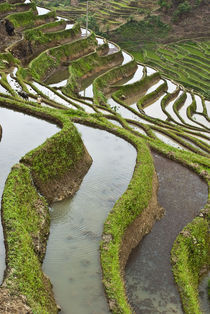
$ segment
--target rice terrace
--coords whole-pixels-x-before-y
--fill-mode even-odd
[[[1,197],[0,266],[0,313],[35,313],[92,314],[119,313],[154,314],[183,313],[194,314],[210,312],[210,239],[209,235],[210,201],[209,193],[210,173],[210,25],[209,17],[210,5],[208,0],[148,0],[96,1],[0,0],[0,187]]]

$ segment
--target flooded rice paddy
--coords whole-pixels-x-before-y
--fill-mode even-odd
[[[84,143],[93,159],[93,163],[82,183],[79,190],[73,198],[54,204],[51,210],[51,230],[48,242],[47,251],[43,267],[44,272],[49,276],[53,284],[56,300],[62,307],[62,313],[67,314],[78,313],[82,314],[105,313],[109,313],[105,296],[101,280],[101,273],[99,257],[99,247],[103,228],[103,224],[109,212],[121,194],[125,191],[130,180],[135,166],[136,152],[134,148],[123,140],[107,132],[86,127],[78,124],[77,127],[82,136]]]
[[[104,131],[89,128],[81,125],[76,125],[93,160],[93,164],[84,179],[79,190],[74,197],[54,204],[50,210],[51,214],[51,231],[43,267],[53,284],[56,301],[61,305],[63,314],[91,314],[98,313],[103,314],[109,312],[101,279],[101,273],[99,257],[99,248],[103,224],[114,204],[126,189],[132,175],[135,164],[136,152],[132,146],[119,138]],[[170,250],[177,235],[187,223],[193,219],[206,202],[207,198],[207,188],[205,184],[199,177],[180,165],[153,153],[154,161],[159,180],[159,188],[158,197],[160,205],[164,207],[165,213],[164,217],[156,223],[151,233],[147,235],[131,255],[126,270],[126,284],[129,300],[137,313],[149,314],[156,313],[182,313],[180,299],[172,275],[170,261]],[[141,124],[153,127],[158,119],[164,123],[170,121],[172,126],[177,124],[181,126],[199,132],[195,135],[209,145],[209,121],[202,115],[205,110],[210,114],[210,104],[207,100],[205,103],[199,95],[195,95],[196,105],[196,111],[190,119],[187,113],[193,99],[189,91],[183,105],[176,112],[174,104],[178,98],[184,91],[181,87],[178,96],[167,104],[164,112],[161,106],[164,96],[168,93],[173,93],[178,87],[175,83],[165,79],[168,87],[164,94],[140,111],[137,106],[137,101],[144,95],[155,91],[164,81],[160,79],[139,94],[132,95],[125,100],[125,104],[136,110],[133,112],[107,95],[107,103],[111,111],[97,108],[102,114],[119,114],[125,119],[129,119],[128,125],[142,136],[148,136]],[[1,170],[0,193],[2,193],[5,180],[12,166],[27,152],[41,144],[45,139],[58,131],[57,127],[41,120],[5,109],[0,108],[0,124],[3,128],[3,135],[0,144],[0,166]],[[37,95],[33,85],[43,93],[43,98],[50,99],[69,108],[77,109],[71,102],[78,105],[88,113],[95,113],[95,109],[91,105],[93,101],[93,81],[100,73],[85,81],[79,93],[80,99],[62,98],[62,87],[66,85],[69,76],[68,67],[63,67],[46,80],[45,84],[49,84],[51,88],[56,88],[55,92],[40,83],[35,82],[30,86],[26,84],[32,94]],[[136,72],[129,78],[118,82],[127,85],[143,79],[144,72],[148,75],[155,73],[155,69],[138,64]],[[190,150],[160,131],[153,131],[159,140],[180,150]],[[200,287],[200,296],[203,313],[208,313],[208,307],[205,287],[207,281],[206,276]],[[7,82],[16,93],[22,89],[15,78],[17,67],[12,73],[7,75]],[[113,42],[108,42],[109,48],[108,54],[115,53],[120,49]],[[2,279],[4,268],[4,251],[0,251],[0,271]],[[122,66],[131,61],[132,57],[123,50]],[[49,10],[37,7],[38,15],[48,14]],[[91,33],[82,27],[81,31],[83,39]],[[0,93],[8,95],[8,91],[0,84]],[[102,45],[105,41],[97,36],[98,45]],[[109,119],[113,124],[122,126],[115,119]],[[66,29],[72,28],[73,24],[67,22]],[[51,106],[43,100],[42,106]],[[1,233],[0,240],[3,248],[3,237]],[[59,16],[58,19],[68,20]],[[139,116],[139,112],[146,114]],[[147,116],[155,120],[148,120]],[[185,138],[186,143],[191,142]],[[193,147],[198,147],[194,142]],[[205,139],[200,135],[205,135]]]
[[[156,153],[152,153],[159,182],[158,199],[159,204],[165,209],[165,215],[154,226],[152,230],[133,251],[128,261],[126,268],[126,286],[129,300],[134,309],[137,314],[170,313],[182,313],[182,309],[180,303],[180,298],[172,274],[170,260],[170,251],[174,241],[179,233],[187,223],[191,222],[202,207],[206,204],[208,192],[206,184],[195,174],[188,169],[179,164],[167,159]]]

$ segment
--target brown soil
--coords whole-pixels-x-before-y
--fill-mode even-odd
[[[26,303],[26,297],[22,296],[17,296],[13,294],[10,294],[9,290],[5,288],[1,287],[0,290],[0,313],[9,314],[32,314],[32,312],[30,308]]]

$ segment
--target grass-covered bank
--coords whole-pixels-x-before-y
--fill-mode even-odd
[[[172,268],[175,280],[178,286],[179,291],[181,298],[184,311],[188,314],[193,313],[202,313],[199,302],[198,289],[199,281],[202,275],[209,271],[210,259],[210,250],[209,227],[209,220],[210,216],[209,205],[207,205],[205,209],[201,211],[200,215],[193,220],[190,224],[188,224],[178,236],[175,241],[173,247],[171,254],[171,258],[173,267]]]
[[[81,32],[80,25],[76,23],[71,29],[58,29],[65,26],[62,20],[61,22],[53,22],[46,24],[40,26],[32,29],[26,30],[24,33],[24,38],[16,43],[9,47],[9,51],[17,58],[22,61],[23,64],[26,65],[33,59],[39,55],[39,54],[47,49],[54,47],[58,45],[64,44],[68,42],[69,43],[77,39],[81,36]],[[46,30],[52,29],[54,28],[59,30],[48,32]]]
[[[81,87],[82,81],[92,76],[93,76],[102,71],[104,71],[116,66],[122,63],[123,58],[122,53],[120,48],[118,46],[119,50],[118,51],[111,54],[103,55],[105,56],[100,56],[100,52],[97,51],[74,61],[73,61],[69,67],[69,74],[70,74],[68,82],[66,89],[70,88],[73,92],[77,92],[79,91]]]
[[[29,106],[8,99],[1,102],[2,106],[14,109],[56,123],[63,129],[43,144],[22,158],[22,162],[14,166],[7,180],[3,194],[2,207],[2,214],[6,251],[6,269],[3,284],[0,289],[3,311],[7,308],[11,311],[15,308],[20,308],[20,313],[57,313],[58,309],[54,299],[51,284],[48,278],[43,274],[41,266],[46,248],[46,243],[49,232],[49,214],[47,201],[41,197],[34,184],[33,179],[37,186],[43,187],[42,192],[50,202],[56,199],[61,199],[69,195],[73,195],[79,186],[92,161],[84,146],[82,141],[76,129],[71,122],[56,110]]]
[[[56,200],[60,200],[75,193],[79,186],[84,175],[87,171],[91,163],[91,159],[84,146],[79,134],[73,124],[66,120],[63,119],[64,124],[61,131],[49,139],[42,145],[29,153],[21,159],[23,163],[30,166],[35,184],[37,185],[41,193],[51,202]]]
[[[67,117],[58,111],[53,109],[29,106],[27,105],[18,103],[9,99],[2,101],[0,97],[0,104],[4,107],[14,109],[57,124],[62,128],[60,132],[48,139],[41,145],[24,156],[20,161],[31,168],[31,170],[33,179],[41,192],[45,196],[49,202],[64,198],[75,193],[84,176],[91,164],[92,160],[85,147],[77,130]]]
[[[37,15],[37,12],[35,7],[32,7],[29,11],[13,13],[14,14],[9,14],[7,17],[9,21],[13,24],[16,29],[32,28],[44,23],[48,22],[52,22],[54,21],[56,16],[56,12],[54,11],[52,11],[46,14],[42,15]]]
[[[133,58],[132,61],[129,62],[124,65],[117,66],[96,78],[93,83],[94,102],[98,105],[106,105],[107,100],[105,94],[109,93],[110,91],[115,89],[114,84],[117,84],[117,82],[123,79],[127,78],[133,74],[134,74],[137,68],[137,64]]]
[[[51,74],[55,72],[58,67],[62,64],[67,64],[74,60],[94,51],[97,45],[94,33],[91,33],[89,37],[79,40],[56,47],[50,49],[45,51],[32,61],[30,62],[29,67],[30,74],[35,78],[39,80],[43,80],[47,78]]]
[[[126,247],[129,251],[121,253],[126,249],[123,245],[125,233],[130,225],[139,215],[145,211],[152,196],[152,182],[154,174],[154,168],[150,153],[146,145],[141,142],[136,140],[135,142],[137,150],[137,160],[135,170],[132,178],[126,191],[117,202],[108,216],[104,226],[101,247],[101,261],[103,272],[103,281],[106,293],[108,297],[110,309],[115,313],[131,313],[131,309],[127,301],[122,273],[121,260],[122,256],[124,255],[128,256],[131,250],[137,244],[133,238],[130,238],[130,246]],[[148,214],[152,215],[153,222],[155,221],[155,217],[158,216],[158,209],[157,204],[155,201],[153,205],[155,208]],[[142,231],[142,237],[149,228],[147,225],[146,230]],[[135,245],[132,243],[131,239],[134,240]],[[157,215],[154,214],[156,211]]]
[[[12,169],[8,177],[6,182],[2,200],[2,217],[6,249],[6,271],[2,287],[0,289],[0,294],[7,288],[12,301],[8,309],[10,312],[13,302],[18,306],[13,296],[20,296],[20,301],[25,295],[25,303],[31,308],[33,313],[57,313],[57,308],[51,288],[51,284],[48,278],[43,274],[41,266],[45,251],[47,238],[49,233],[49,224],[50,224],[48,207],[44,198],[40,196],[33,184],[29,168],[21,164],[17,164]]]

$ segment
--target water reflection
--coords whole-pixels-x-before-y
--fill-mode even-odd
[[[83,139],[86,146],[93,159],[93,163],[79,190],[73,199],[68,199],[53,206],[51,214],[51,231],[44,263],[44,270],[50,277],[54,286],[54,290],[57,302],[62,306],[62,313],[68,314],[73,313],[87,314],[100,313],[109,313],[103,288],[101,281],[101,272],[99,258],[99,244],[104,222],[109,212],[118,198],[126,189],[131,178],[135,163],[136,153],[132,146],[121,139],[104,131],[92,129],[87,127],[78,125],[77,128],[82,134]]]

